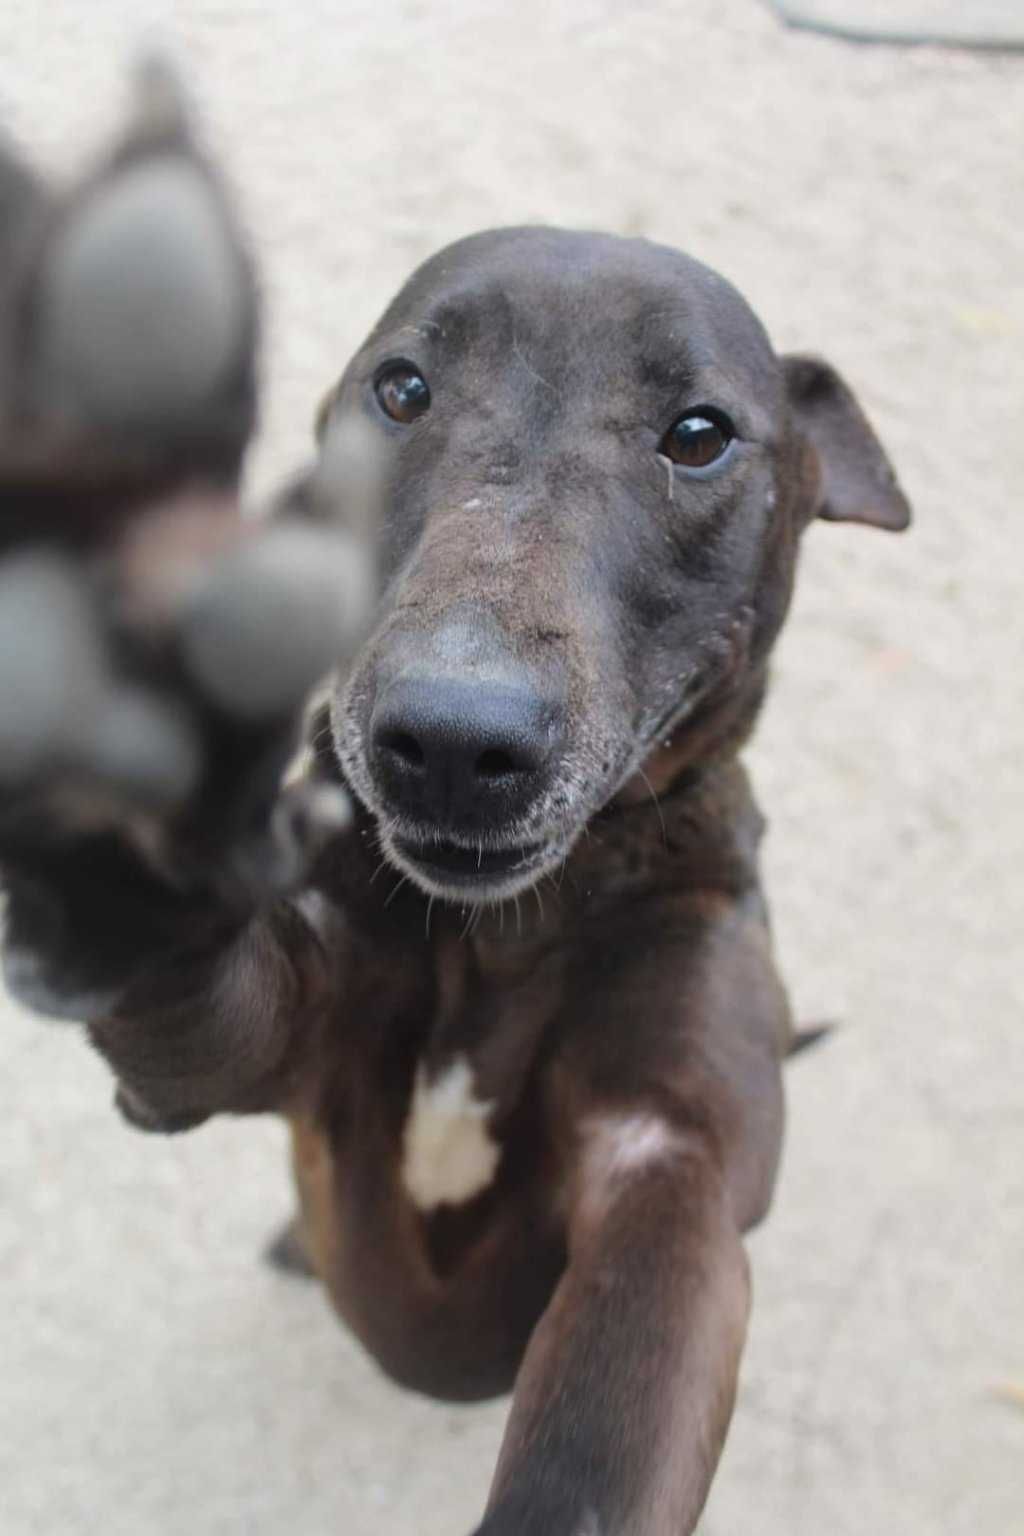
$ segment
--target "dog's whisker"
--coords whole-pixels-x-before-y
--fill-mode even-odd
[[[637,771],[646,786],[650,794],[657,812],[661,830],[663,845],[667,850],[668,846],[667,831],[659,799],[646,773],[641,767]]]
[[[399,892],[405,885],[410,883],[410,876],[402,875],[386,899],[384,903],[385,908],[389,907]]]

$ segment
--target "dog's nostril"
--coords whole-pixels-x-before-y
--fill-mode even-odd
[[[425,766],[425,754],[419,742],[410,733],[398,730],[383,733],[380,739],[380,746],[398,758],[409,768],[420,769]]]
[[[477,777],[484,779],[494,779],[506,776],[517,772],[517,765],[511,755],[501,749],[486,749],[476,760],[474,766]]]
[[[509,683],[458,676],[411,674],[387,681],[374,706],[370,722],[369,768],[383,801],[391,808],[437,826],[477,833],[484,825],[504,825],[544,788],[563,734],[560,702],[532,688],[529,677]]]

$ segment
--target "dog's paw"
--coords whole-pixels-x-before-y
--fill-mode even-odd
[[[279,776],[294,749],[304,704],[315,683],[351,657],[368,625],[374,601],[372,474],[360,449],[341,432],[329,433],[319,462],[262,521],[245,516],[236,491],[239,465],[255,421],[257,293],[252,266],[220,177],[194,138],[177,88],[164,69],[146,69],[128,130],[95,171],[58,196],[11,163],[0,163],[0,184],[18,228],[0,247],[0,790],[0,851],[26,827],[56,836],[116,828],[166,866],[175,839],[187,861],[233,848],[235,873],[274,889],[298,878],[327,835],[344,827],[349,810],[342,789],[304,788],[278,800]]]

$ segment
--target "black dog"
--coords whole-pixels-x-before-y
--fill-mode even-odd
[[[99,748],[57,751],[7,795],[0,831],[9,896],[9,979],[33,1002],[88,1016],[129,1118],[152,1129],[181,1129],[217,1112],[279,1111],[292,1121],[301,1213],[286,1249],[306,1256],[347,1322],[393,1377],[427,1393],[463,1399],[516,1390],[482,1533],[488,1536],[677,1536],[694,1528],[726,1433],[749,1309],[743,1233],[767,1211],[783,1128],[781,1065],[793,1038],[774,967],[756,860],[762,824],[736,756],[763,702],[768,654],[788,608],[799,536],[815,516],[902,529],[909,515],[880,446],[843,381],[822,361],[776,357],[760,323],[725,280],[684,255],[643,241],[530,227],[476,235],[433,257],[406,285],[324,405],[319,424],[325,455],[360,421],[388,482],[376,537],[383,598],[364,644],[316,718],[306,779],[275,798],[296,690],[290,682],[260,707],[241,707],[247,669],[221,674],[196,639],[196,602],[167,587],[168,549],[194,585],[215,558],[235,571],[215,591],[256,591],[225,508],[250,418],[252,326],[244,303],[217,389],[195,399],[164,435],[167,389],[142,423],[112,409],[98,425],[87,378],[72,429],[54,438],[38,400],[31,420],[33,523],[64,543],[80,502],[92,516],[63,575],[86,590],[113,672],[185,732],[181,771],[170,786],[111,772]],[[9,297],[22,372],[32,373],[49,301],[38,274],[110,186],[168,156],[205,178],[179,128],[163,126],[133,144],[43,232]],[[292,490],[286,524],[329,539],[320,475]],[[262,568],[281,610],[265,619],[281,646],[303,613],[303,584]],[[26,540],[25,465],[6,454],[7,551]],[[348,787],[355,793],[354,826],[324,838]],[[283,823],[303,865],[280,865]]]

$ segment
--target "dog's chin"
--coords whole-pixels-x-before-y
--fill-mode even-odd
[[[384,832],[381,838],[381,849],[395,866],[428,896],[463,906],[490,905],[513,899],[558,867],[566,852],[561,844],[542,842],[499,848],[463,845],[446,839],[412,837],[394,832]]]

